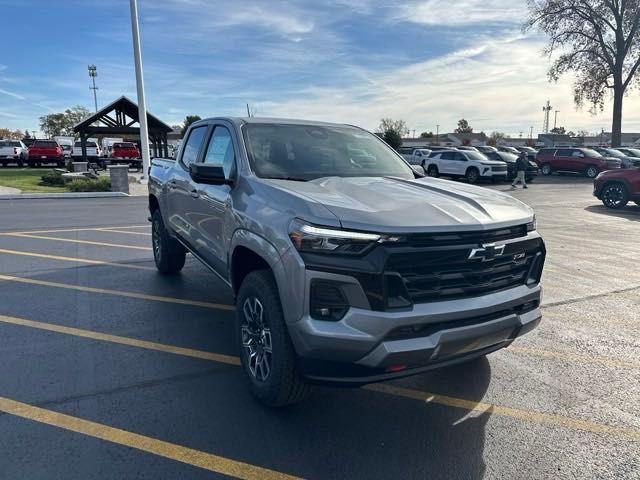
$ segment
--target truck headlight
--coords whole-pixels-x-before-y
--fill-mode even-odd
[[[341,230],[329,228],[313,226],[298,219],[294,219],[291,224],[289,232],[289,237],[297,250],[302,252],[321,253],[334,253],[354,255],[362,253],[369,247],[379,242],[386,241],[397,241],[398,237],[390,237],[383,235],[371,233]]]
[[[535,214],[534,214],[532,222],[530,222],[526,224],[527,230],[527,232],[531,232],[536,230],[537,228],[537,220]]]

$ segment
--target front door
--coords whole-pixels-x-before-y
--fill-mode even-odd
[[[228,244],[234,228],[231,216],[232,206],[231,192],[233,187],[231,184],[217,185],[197,184],[197,208],[194,214],[194,220],[197,250],[206,262],[225,278],[227,278],[228,258]],[[230,129],[226,125],[216,124],[208,141],[201,162],[207,164],[222,166],[227,180],[232,180],[236,177],[235,143]]]

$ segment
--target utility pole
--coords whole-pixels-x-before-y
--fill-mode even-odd
[[[554,131],[557,127],[557,119],[559,111],[557,110],[555,110],[554,123]]]
[[[95,79],[97,76],[97,68],[95,65],[91,64],[92,65],[88,65],[88,69],[89,77],[91,78],[92,82],[92,86],[89,87],[90,90],[93,90],[94,101],[95,109],[96,113],[98,111],[97,102],[97,93],[98,87],[96,86]]]
[[[246,106],[247,112],[247,117],[251,117],[250,108],[249,110],[249,105],[247,102]]]
[[[533,128],[535,127],[531,126],[530,129],[530,146],[533,146]]]
[[[549,133],[549,120],[550,112],[552,109],[551,105],[549,100],[543,108],[544,115],[543,130],[544,133]]]
[[[138,112],[140,128],[140,134],[143,164],[143,174],[140,183],[147,183],[150,163],[149,144],[146,104],[144,90],[144,85],[141,55],[139,30],[138,25],[138,17],[137,0],[130,0],[130,6],[133,46],[136,78],[138,105]]]
[[[436,145],[439,145],[439,129],[440,125],[438,123],[436,126]]]

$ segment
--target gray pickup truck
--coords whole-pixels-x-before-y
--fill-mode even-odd
[[[505,194],[463,183],[425,177],[375,135],[354,126],[294,120],[246,118],[211,118],[192,124],[187,133],[175,160],[153,159],[148,190],[153,250],[158,271],[169,274],[181,271],[188,251],[232,288],[236,304],[237,339],[242,365],[252,393],[266,405],[279,406],[301,401],[314,383],[358,385],[421,373],[428,370],[474,359],[509,345],[517,337],[533,329],[540,321],[541,277],[545,256],[544,242],[536,231],[535,215],[529,207]]]

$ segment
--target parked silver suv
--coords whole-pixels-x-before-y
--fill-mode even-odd
[[[211,118],[192,124],[175,160],[154,159],[150,174],[149,195],[155,263],[162,273],[176,273],[183,267],[187,251],[203,262],[231,287],[235,296],[238,340],[242,364],[253,393],[265,404],[276,406],[297,402],[308,394],[310,382],[356,385],[410,375],[475,358],[509,345],[515,338],[533,329],[541,321],[539,283],[545,257],[545,245],[536,231],[533,210],[508,195],[462,183],[424,177],[374,134],[352,126],[293,120],[246,118]]]

